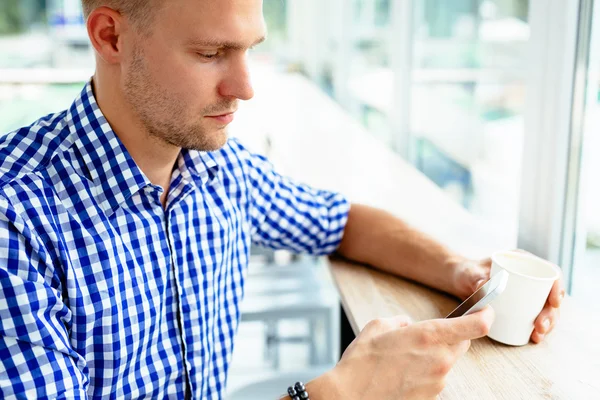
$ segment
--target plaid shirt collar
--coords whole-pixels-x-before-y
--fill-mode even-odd
[[[101,208],[107,216],[111,215],[135,193],[152,184],[135,162],[104,116],[98,105],[92,89],[92,82],[88,81],[67,112],[66,119],[70,133],[74,138],[73,143],[77,148],[86,168],[86,177],[93,182],[96,187],[97,200]],[[214,179],[220,167],[211,153],[192,150],[182,149],[176,163],[176,167],[172,176],[171,187],[183,183],[193,183],[199,187]]]

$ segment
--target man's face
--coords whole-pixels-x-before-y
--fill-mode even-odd
[[[125,97],[151,136],[178,147],[207,151],[219,149],[227,142],[226,128],[238,106],[238,99],[247,100],[253,96],[247,65],[247,50],[265,37],[266,32],[262,12],[262,0],[170,0],[156,13],[148,36],[129,34],[132,39],[124,42],[125,59],[123,63],[122,85]]]

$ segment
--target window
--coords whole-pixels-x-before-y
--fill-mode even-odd
[[[574,297],[585,301],[587,306],[600,310],[600,304],[596,299],[597,286],[600,282],[600,187],[597,183],[596,173],[600,170],[600,80],[600,10],[594,0],[582,0],[580,4],[580,14],[578,32],[578,46],[576,50],[576,64],[573,84],[574,88],[571,115],[570,149],[566,190],[566,203],[563,217],[562,258],[566,268],[568,289]]]
[[[454,1],[427,0],[417,2],[414,37],[414,65],[410,127],[411,145],[410,158],[417,167],[458,202],[478,217],[496,226],[500,230],[516,237],[518,225],[518,210],[525,87],[525,51],[529,36],[527,13],[528,2],[511,0],[481,1],[464,0]]]
[[[347,84],[350,97],[345,104],[351,113],[356,116],[367,129],[381,140],[391,145],[394,143],[389,118],[389,109],[391,105],[391,96],[387,93],[386,88],[378,86],[390,78],[390,58],[391,8],[390,1],[372,0],[355,0],[351,22],[352,28],[347,30],[350,36],[346,38],[350,43]]]
[[[29,124],[41,116],[67,108],[79,92],[83,84],[93,72],[93,59],[82,17],[80,2],[76,0],[3,0],[0,4],[0,132],[4,133]]]
[[[348,38],[351,44],[344,70],[336,70],[346,78],[347,89],[337,98],[375,137],[396,148],[430,179],[484,223],[492,224],[516,242],[518,226],[520,174],[524,125],[524,104],[526,84],[526,53],[529,40],[528,0],[430,0],[395,2],[391,1],[355,0],[352,17],[346,19]],[[407,142],[408,150],[404,153],[398,143]]]

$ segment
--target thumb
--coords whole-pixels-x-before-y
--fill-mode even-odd
[[[475,288],[473,292],[477,291],[480,288],[486,283],[488,279],[484,278],[482,278],[478,280],[474,285]]]
[[[487,335],[494,320],[494,311],[490,306],[486,306],[484,309],[475,313],[465,316],[449,319],[438,320],[438,328],[441,330],[440,334],[446,339],[447,343],[451,344],[466,340],[476,339]]]

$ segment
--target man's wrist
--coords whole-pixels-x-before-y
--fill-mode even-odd
[[[339,393],[338,384],[334,376],[333,371],[330,371],[312,380],[305,385],[307,393],[308,393],[310,400],[334,400],[341,399]],[[279,398],[279,400],[291,400],[290,396],[286,394]]]

